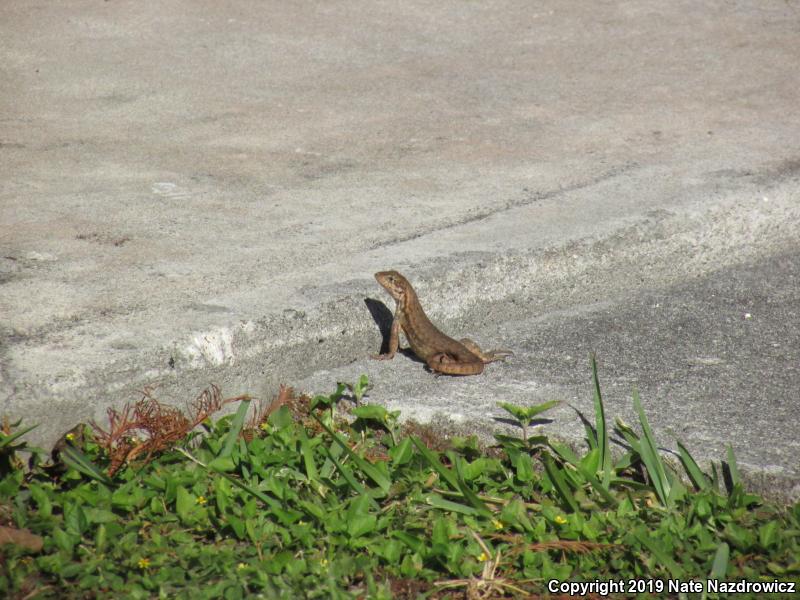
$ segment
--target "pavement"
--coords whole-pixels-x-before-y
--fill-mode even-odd
[[[489,1],[305,3],[183,0],[159,2],[5,0],[0,9],[0,413],[40,425],[28,438],[45,446],[79,420],[98,419],[154,384],[161,399],[181,404],[215,381],[230,396],[248,392],[267,399],[282,381],[308,392],[325,392],[366,372],[374,385],[369,397],[416,419],[438,422],[488,438],[497,430],[511,431],[496,402],[532,403],[563,399],[541,427],[546,433],[579,443],[584,432],[578,412],[592,419],[590,353],[596,352],[608,415],[635,423],[630,393],[637,388],[657,438],[670,451],[680,438],[702,464],[722,460],[730,443],[750,486],[772,498],[800,499],[800,110],[800,5],[795,1],[581,3]],[[395,307],[371,274],[392,267],[412,280],[430,317],[450,334],[516,352],[478,377],[436,377],[409,356],[372,362],[382,342],[378,322]]]

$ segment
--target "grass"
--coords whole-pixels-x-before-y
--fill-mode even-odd
[[[637,396],[633,395],[641,433],[620,422],[609,432],[594,360],[595,424],[586,428],[586,448],[582,455],[528,428],[532,419],[556,403],[527,407],[501,405],[520,423],[521,437],[499,435],[493,448],[480,448],[474,438],[442,439],[421,425],[399,423],[399,414],[362,402],[370,387],[366,377],[315,398],[297,397],[286,387],[271,405],[255,406],[247,396],[226,399],[212,386],[185,413],[160,405],[148,390],[138,403],[109,413],[109,428],[77,427],[55,461],[24,443],[24,430],[6,426],[0,436],[0,544],[0,590],[10,599],[51,598],[437,598],[567,597],[568,592],[619,597],[725,597],[706,589],[705,582],[796,583],[800,577],[800,504],[788,507],[770,504],[744,490],[731,451],[726,458],[727,490],[716,468],[705,474],[680,442],[677,447],[686,480],[664,463]],[[239,403],[235,414],[212,420],[212,413],[228,403]],[[615,432],[625,451],[615,458],[610,451],[610,437]],[[21,452],[32,451],[31,467],[23,469]],[[736,597],[765,597],[751,590]],[[577,586],[597,581],[595,588]]]

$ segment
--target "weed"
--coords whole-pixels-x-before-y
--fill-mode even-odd
[[[443,442],[420,425],[399,425],[399,414],[362,402],[370,384],[363,376],[356,385],[341,383],[333,393],[305,399],[284,388],[272,403],[252,406],[249,396],[227,399],[213,386],[198,397],[185,414],[160,404],[148,390],[138,403],[110,413],[107,428],[82,427],[61,447],[62,467],[48,465],[43,451],[25,445],[19,425],[5,424],[0,433],[0,545],[0,588],[9,598],[243,598],[248,596],[326,598],[493,598],[546,596],[552,582],[657,581],[666,594],[665,582],[746,581],[755,582],[796,582],[800,576],[800,505],[778,508],[744,491],[732,451],[727,455],[728,493],[722,493],[717,469],[705,474],[680,442],[677,447],[689,486],[662,459],[638,397],[634,396],[641,433],[618,421],[615,429],[628,445],[622,456],[613,459],[594,359],[595,422],[587,428],[587,450],[581,454],[543,435],[529,436],[530,421],[555,403],[526,408],[502,404],[522,425],[522,438],[497,435],[497,446],[485,452],[470,438]],[[352,423],[339,417],[335,408],[348,390],[357,401]],[[212,421],[212,412],[237,402],[237,412]],[[19,452],[33,452],[32,468],[24,470]],[[632,590],[643,597],[653,590]]]

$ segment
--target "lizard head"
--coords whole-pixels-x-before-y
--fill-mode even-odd
[[[400,301],[406,294],[410,287],[408,280],[398,272],[392,270],[375,273],[375,277],[379,284],[384,287],[395,300]]]

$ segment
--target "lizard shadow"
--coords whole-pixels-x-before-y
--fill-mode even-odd
[[[394,318],[393,312],[381,301],[370,298],[365,298],[364,302],[372,317],[379,329],[382,339],[380,354],[388,352],[389,341],[392,323]],[[415,361],[424,364],[426,364],[421,360],[408,348],[399,348],[398,352]]]

